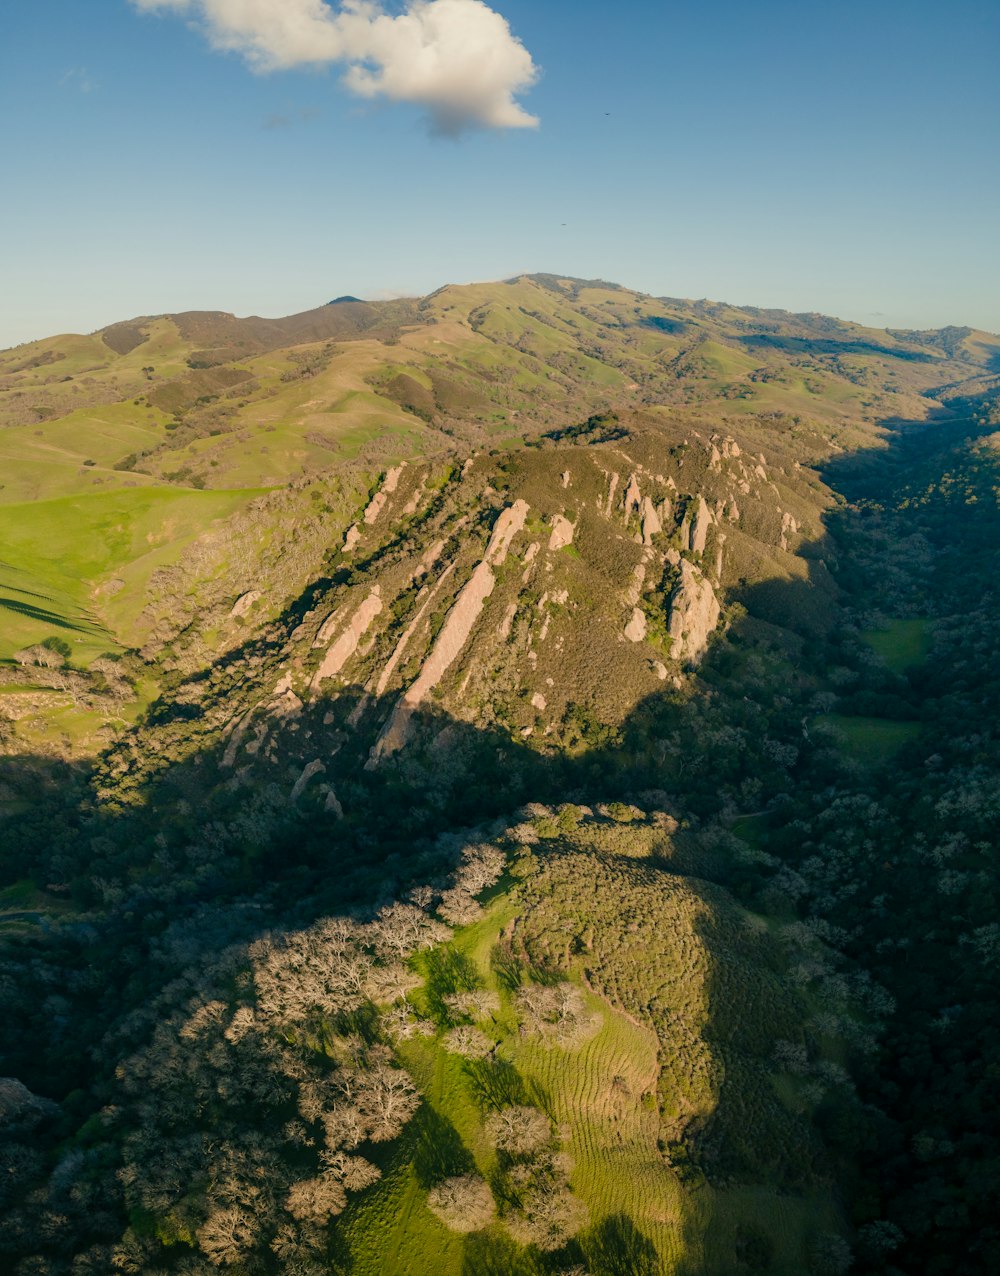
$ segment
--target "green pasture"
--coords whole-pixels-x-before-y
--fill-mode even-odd
[[[891,761],[904,746],[918,737],[921,725],[917,722],[868,717],[827,714],[817,719],[817,724],[833,728],[834,734],[848,755],[865,766],[873,767]]]
[[[74,649],[74,661],[84,663],[119,643],[129,644],[129,621],[142,610],[149,578],[156,569],[174,562],[200,533],[259,494],[256,489],[215,492],[149,487],[138,487],[0,507],[0,658],[8,658],[16,649],[55,636],[64,637]],[[100,587],[121,579],[126,585],[114,594]]]
[[[929,620],[925,619],[893,620],[887,626],[862,633],[862,639],[894,673],[900,674],[924,661],[928,656],[932,641]]]

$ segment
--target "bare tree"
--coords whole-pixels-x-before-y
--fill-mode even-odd
[[[451,926],[462,926],[471,924],[483,917],[483,910],[470,892],[463,887],[455,886],[444,891],[438,906],[438,912]]]
[[[253,1215],[248,1211],[236,1206],[228,1206],[213,1212],[197,1232],[197,1240],[202,1251],[217,1267],[239,1262],[247,1256],[255,1243],[257,1234]]]
[[[499,880],[506,866],[507,858],[504,852],[492,844],[478,844],[465,848],[462,854],[462,861],[455,875],[455,885],[475,896],[492,886]]]
[[[487,1183],[479,1176],[473,1173],[448,1179],[434,1186],[428,1194],[428,1207],[450,1230],[461,1233],[469,1233],[481,1230],[490,1225],[495,1213],[494,1201]]]
[[[547,1116],[537,1108],[524,1105],[516,1105],[503,1108],[491,1114],[486,1123],[486,1132],[496,1148],[513,1156],[522,1156],[533,1153],[546,1146],[552,1139],[551,1124]]]
[[[560,1248],[585,1225],[588,1215],[585,1205],[573,1195],[566,1184],[545,1182],[534,1185],[522,1195],[520,1207],[510,1212],[505,1219],[512,1236],[523,1245],[536,1245],[541,1250],[549,1252]]]
[[[290,1188],[286,1201],[287,1210],[295,1220],[322,1225],[331,1217],[341,1213],[347,1202],[347,1192],[342,1180],[331,1174],[322,1174],[316,1177],[298,1181]]]
[[[446,995],[443,999],[444,1003],[453,1017],[464,1017],[474,1020],[482,1020],[496,1015],[500,1007],[499,997],[496,993],[485,989],[477,989]]]
[[[384,1142],[395,1138],[419,1107],[421,1100],[416,1087],[406,1071],[380,1063],[360,1076],[360,1085],[354,1101],[358,1112],[366,1124],[369,1138],[374,1142]]]
[[[368,928],[377,952],[381,955],[404,959],[420,949],[429,948],[446,940],[450,933],[448,928],[428,915],[423,909],[412,904],[397,903],[380,909],[377,920]]]
[[[434,1034],[434,1026],[428,1021],[417,1016],[412,1006],[404,1000],[401,1004],[394,1006],[382,1016],[382,1024],[385,1031],[396,1041],[404,1041],[419,1036],[429,1036]]]
[[[447,1031],[442,1040],[442,1046],[448,1052],[458,1054],[468,1058],[484,1058],[490,1054],[493,1048],[493,1042],[478,1028],[469,1024],[461,1024]]]
[[[360,1191],[372,1185],[380,1179],[382,1171],[362,1157],[349,1155],[341,1149],[323,1151],[320,1158],[324,1173],[342,1183],[348,1191]]]

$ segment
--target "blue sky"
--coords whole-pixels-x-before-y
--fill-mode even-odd
[[[995,1],[847,0],[827,6],[781,3],[596,3],[592,0],[493,0],[542,73],[517,102],[540,121],[539,128],[475,128],[456,138],[434,135],[419,104],[351,93],[342,85],[342,64],[255,72],[238,52],[221,52],[182,13],[142,13],[126,0],[40,0],[10,7],[0,59],[5,197],[0,203],[0,346],[62,331],[86,331],[135,314],[206,308],[275,315],[304,309],[344,293],[377,297],[535,270],[611,279],[648,292],[837,314],[877,326],[968,324],[1000,330],[1000,6]]]

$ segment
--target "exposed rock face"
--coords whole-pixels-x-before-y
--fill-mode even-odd
[[[323,622],[312,645],[314,649],[327,645],[336,632],[341,622],[344,608],[338,608],[329,614]]]
[[[405,466],[401,465],[388,471],[381,487],[364,512],[364,523],[369,526],[375,523],[387,503],[389,495],[395,492]]]
[[[229,615],[234,618],[245,616],[251,608],[261,597],[261,591],[257,590],[251,590],[240,597],[234,605]]]
[[[376,685],[376,695],[382,696],[405,651],[408,642],[442,587],[454,571],[456,565],[453,561],[443,572],[435,585],[430,591],[410,623],[406,628],[400,638]]]
[[[649,555],[644,554],[642,559],[634,568],[625,597],[626,606],[636,607],[642,595],[647,572]]]
[[[367,767],[372,768],[382,758],[398,752],[407,743],[412,715],[462,651],[495,585],[493,567],[501,565],[505,560],[514,537],[524,526],[530,506],[520,498],[501,513],[497,520],[484,556],[450,610],[439,635],[417,678],[396,704],[372,751]]]
[[[799,531],[797,521],[791,514],[786,512],[782,517],[782,525],[780,537],[780,545],[782,549],[787,551],[789,547],[789,535],[795,534]]]
[[[670,605],[669,634],[672,640],[671,654],[676,660],[697,663],[707,651],[709,639],[718,624],[721,609],[711,583],[685,559],[680,562],[680,578],[671,596]]]
[[[624,510],[626,522],[630,518],[633,511],[639,510],[642,502],[642,497],[637,477],[634,472],[630,477],[629,483],[624,496]]]
[[[315,690],[321,682],[337,675],[357,649],[359,642],[383,607],[379,587],[376,585],[351,619],[346,629],[328,650],[311,683],[311,689]]]
[[[604,511],[605,515],[610,518],[612,513],[614,498],[620,479],[617,472],[610,473],[609,489],[606,507]]]
[[[361,537],[361,531],[355,523],[347,530],[342,551],[345,555],[351,553],[357,545]]]
[[[642,503],[642,529],[643,545],[649,547],[652,543],[652,537],[662,531],[662,525],[656,509],[651,499],[647,496]]]
[[[572,543],[574,532],[574,525],[564,516],[560,514],[553,517],[552,530],[549,542],[549,551],[556,551],[566,547]]]
[[[708,530],[713,521],[711,512],[703,496],[699,496],[696,509],[690,530],[689,548],[694,553],[701,554],[705,551]]]
[[[426,487],[426,476],[422,476],[402,511],[404,517],[409,516],[415,513],[419,507],[425,493]]]
[[[307,764],[293,787],[290,797],[290,801],[293,805],[301,795],[312,778],[326,769],[324,763],[318,759]]]
[[[513,624],[517,611],[517,603],[516,601],[509,604],[499,629],[500,636],[505,642],[509,640],[511,633]]]
[[[276,693],[274,698],[267,707],[267,713],[272,717],[284,720],[298,717],[304,707],[302,701],[289,686],[281,694]]]
[[[229,738],[220,767],[228,769],[233,767],[236,757],[245,737],[256,707],[251,707],[248,711],[238,718],[233,720],[226,729]]]
[[[647,622],[645,614],[639,607],[635,607],[624,632],[627,639],[632,642],[637,643],[645,639],[647,632]]]
[[[420,578],[427,574],[438,561],[445,546],[445,539],[438,539],[431,544],[422,556],[411,578],[415,580]]]

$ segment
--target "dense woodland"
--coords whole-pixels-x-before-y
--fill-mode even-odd
[[[809,578],[740,593],[696,678],[647,698],[616,728],[579,709],[580,750],[562,754],[513,749],[491,729],[459,726],[462,766],[423,789],[424,772],[361,772],[341,796],[350,814],[336,825],[307,803],[292,807],[278,785],[237,788],[216,783],[217,743],[145,772],[125,740],[92,765],[21,754],[2,760],[5,793],[31,798],[2,828],[1,881],[40,883],[65,911],[4,932],[0,986],[3,1014],[0,1266],[21,1276],[180,1272],[350,1272],[350,1204],[389,1171],[388,1150],[407,1137],[435,1217],[467,1239],[467,1272],[654,1274],[659,1259],[628,1219],[583,1218],[551,1107],[497,1060],[499,1033],[530,1040],[586,1041],[589,1011],[566,972],[589,943],[588,986],[644,1023],[646,995],[614,958],[632,933],[571,890],[592,871],[596,899],[624,900],[640,929],[652,879],[626,866],[601,879],[584,838],[670,837],[676,880],[772,922],[782,940],[736,938],[724,903],[698,939],[708,953],[736,952],[789,1039],[744,1042],[710,1000],[700,1039],[730,1042],[716,1117],[659,1116],[663,1156],[695,1197],[701,1183],[830,1183],[845,1225],[813,1237],[798,1270],[821,1276],[974,1276],[1000,1270],[999,1064],[1000,606],[994,570],[1000,538],[1000,399],[954,400],[948,422],[900,425],[884,449],[839,452],[820,473],[839,500],[824,516],[822,556],[837,584],[833,620],[818,621]],[[497,1168],[489,1186],[420,1100],[420,1043],[436,1034],[490,1099],[484,1124]],[[451,941],[512,889],[524,908],[493,955],[495,990],[467,971]],[[758,1061],[775,1050],[810,1120],[756,1126]],[[907,724],[891,760],[871,763],[843,746],[852,719]],[[883,659],[863,636],[892,622],[925,622],[926,659]],[[765,1230],[744,1227],[735,1240],[737,1271],[782,1271]],[[143,729],[182,741],[189,707],[167,694],[150,708]],[[487,1252],[474,1238],[500,1210],[507,1239]],[[609,948],[570,917],[590,911]],[[561,956],[559,935],[580,932]]]

